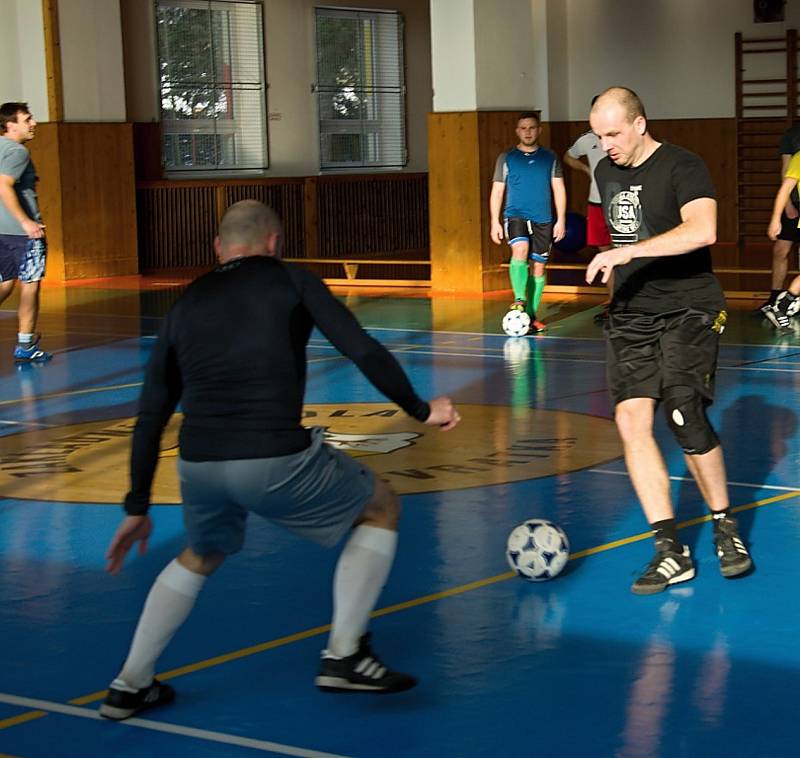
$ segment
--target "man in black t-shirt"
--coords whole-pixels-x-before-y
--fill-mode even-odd
[[[347,537],[334,577],[334,618],[315,684],[324,691],[396,692],[415,686],[414,677],[387,669],[370,649],[367,622],[391,567],[396,549],[399,502],[395,492],[360,461],[325,443],[322,428],[306,429],[301,424],[308,338],[315,325],[343,354],[351,358],[377,389],[419,421],[449,431],[461,418],[445,396],[425,402],[417,395],[396,359],[362,329],[353,315],[309,272],[279,261],[280,222],[272,210],[253,200],[231,205],[222,220],[215,246],[221,266],[192,283],[166,315],[147,368],[132,445],[130,490],[124,501],[126,515],[107,550],[108,571],[117,574],[128,551],[138,542],[143,553],[153,527],[147,512],[163,429],[180,401],[184,417],[180,432],[178,462],[188,547],[162,571],[149,593],[126,660],[100,709],[100,715],[117,721],[174,699],[174,690],[154,678],[155,662],[190,612],[207,577],[243,545],[248,514],[253,513],[328,547]]]
[[[599,272],[605,283],[614,271],[614,290],[606,332],[609,387],[631,479],[646,516],[654,531],[656,554],[647,569],[631,588],[637,594],[653,594],[694,576],[695,570],[689,550],[678,538],[666,467],[653,435],[654,409],[662,403],[668,424],[683,449],[686,463],[712,513],[715,545],[723,577],[737,576],[750,569],[752,562],[730,511],[722,446],[705,413],[713,398],[719,339],[727,317],[722,289],[712,272],[710,246],[716,239],[716,201],[708,170],[699,157],[679,147],[655,141],[649,133],[643,105],[634,91],[616,86],[603,93],[592,108],[589,122],[607,154],[595,171],[607,224],[615,249],[599,253],[588,266],[586,280],[591,283]]]
[[[800,197],[796,188],[792,192],[786,206],[781,215],[781,229],[774,242],[772,250],[771,283],[771,290],[770,295],[766,302],[762,304],[756,312],[767,316],[783,288],[787,276],[789,256],[793,246],[800,241],[800,228],[798,228],[798,215],[800,215]],[[781,161],[781,169],[780,182],[784,179],[790,161],[793,155],[800,150],[800,125],[794,125],[785,131],[781,139],[779,150]]]

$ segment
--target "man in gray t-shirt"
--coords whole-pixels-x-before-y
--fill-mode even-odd
[[[18,310],[18,338],[13,357],[16,363],[40,362],[48,360],[53,356],[40,349],[36,326],[39,308],[39,287],[45,271],[46,245],[35,186],[37,178],[29,153],[24,144],[34,138],[36,124],[25,102],[8,102],[0,105],[0,304],[13,292],[16,280],[20,280],[20,296]]]

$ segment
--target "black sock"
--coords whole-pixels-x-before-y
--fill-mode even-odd
[[[673,518],[655,522],[650,525],[653,530],[655,539],[668,538],[675,544],[676,548],[680,549],[682,545],[677,537],[676,520]]]
[[[777,298],[781,291],[780,289],[776,290],[774,288],[771,292],[768,303],[769,302],[773,306]]]

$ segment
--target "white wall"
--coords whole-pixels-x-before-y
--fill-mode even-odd
[[[267,98],[270,167],[267,174],[273,176],[314,175],[319,172],[319,145],[316,95],[310,90],[316,78],[314,7],[325,4],[314,0],[267,0],[264,5]],[[405,23],[405,54],[406,58],[408,171],[427,171],[427,114],[432,108],[429,0],[347,0],[330,5],[396,10],[402,12]],[[150,0],[122,0],[126,54],[126,85],[128,89],[128,121],[157,121],[160,117],[156,95],[154,22]]]
[[[48,103],[42,8],[42,3],[29,0],[0,0],[0,47],[5,51],[0,71],[0,102],[15,101],[27,101],[35,118],[40,121],[48,121]]]
[[[439,112],[482,110],[516,110],[541,109],[545,120],[549,109],[548,48],[547,10],[544,3],[533,0],[430,0],[431,28],[431,60],[434,93],[433,110]]]
[[[797,28],[800,23],[800,3],[790,0],[786,7],[786,22],[774,24],[753,24],[753,0],[560,0],[567,8],[567,43],[569,54],[569,94],[567,106],[553,102],[551,118],[555,120],[580,120],[586,118],[591,97],[608,86],[623,85],[632,88],[642,97],[650,118],[700,118],[733,117],[735,113],[734,33],[742,32],[744,36],[783,36],[787,28]]]
[[[556,114],[569,113],[570,52],[568,48],[568,20],[566,3],[562,0],[549,0],[545,3],[532,0],[534,5],[539,7],[539,13],[546,13],[545,23],[547,31],[547,60],[544,64],[547,78],[548,108],[543,110],[542,119],[547,120],[557,120]]]
[[[477,109],[477,82],[475,29],[476,25],[475,10],[475,0],[430,0],[430,16],[431,58],[433,95],[432,110],[438,112],[468,111]]]
[[[503,0],[501,4],[493,0],[476,0],[475,8],[477,83],[477,103],[479,109],[518,110],[540,108],[539,100],[546,100],[546,66],[540,66],[540,59],[547,60],[547,38],[545,25],[535,24],[531,0]]]
[[[126,121],[125,90],[120,12],[119,3],[111,0],[59,0],[59,24],[65,121],[88,122],[122,122]],[[22,0],[27,3],[41,5],[33,0]]]

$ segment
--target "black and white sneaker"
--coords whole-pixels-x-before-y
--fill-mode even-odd
[[[636,580],[631,588],[633,593],[643,595],[660,593],[670,585],[689,580],[695,576],[695,570],[688,546],[683,546],[680,550],[670,538],[660,538],[655,541],[656,554],[641,577]]]
[[[414,677],[404,673],[391,671],[382,663],[371,649],[369,642],[370,635],[366,634],[361,637],[358,650],[353,655],[342,658],[335,657],[326,650],[323,650],[319,674],[315,680],[316,686],[323,691],[332,692],[352,692],[389,693],[407,690],[415,686],[418,682]]]
[[[769,299],[762,304],[754,311],[755,315],[762,315],[766,316],[768,312],[772,309],[773,303],[773,299]]]
[[[736,519],[730,516],[721,518],[713,517],[714,531],[714,541],[722,575],[728,578],[736,577],[749,571],[753,565],[751,557],[747,548],[739,534]]]
[[[791,329],[791,314],[795,309],[794,305],[797,298],[788,291],[783,291],[777,297],[774,303],[769,310],[765,312],[765,316],[776,328],[783,329]]]
[[[164,684],[155,679],[149,686],[138,690],[128,687],[122,680],[116,679],[110,686],[105,699],[99,710],[100,715],[106,718],[114,720],[124,720],[144,710],[167,704],[173,701],[175,697],[175,691],[170,685]]]

